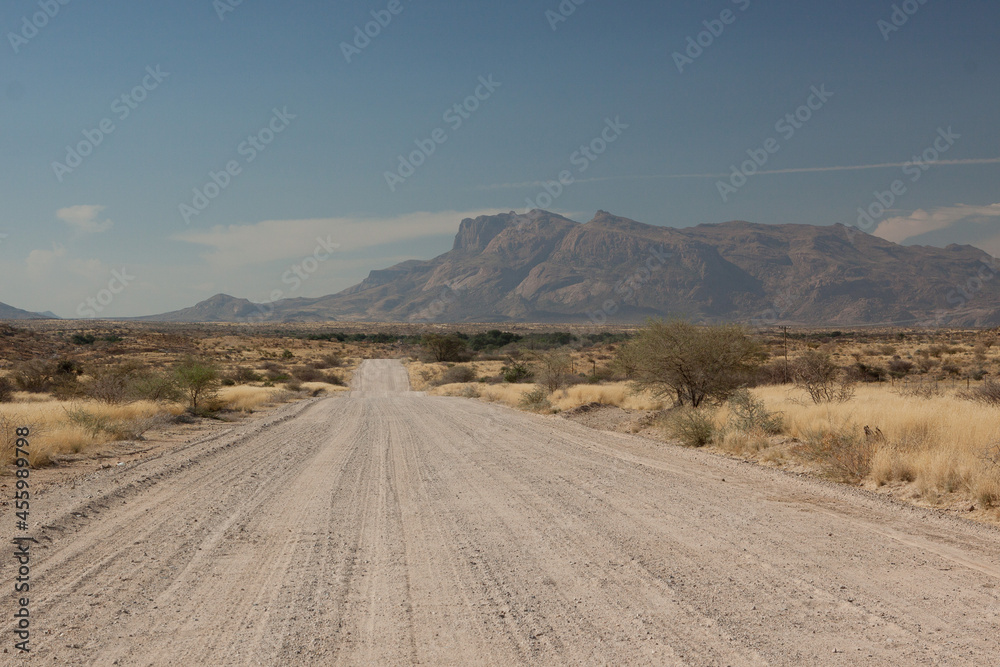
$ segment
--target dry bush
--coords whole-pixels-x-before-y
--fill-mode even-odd
[[[910,379],[895,386],[894,392],[901,396],[907,397],[928,399],[940,396],[942,392],[938,381],[930,379],[921,378],[919,379]]]
[[[475,382],[476,378],[476,373],[474,368],[467,365],[455,365],[446,369],[443,374],[438,377],[434,380],[433,384],[438,385]]]
[[[960,392],[959,396],[964,399],[980,402],[992,406],[1000,406],[1000,382],[992,379],[988,379],[981,385],[969,390]]]
[[[805,438],[799,448],[806,458],[818,463],[828,475],[839,481],[858,482],[864,479],[871,473],[873,460],[876,449],[874,442],[868,440],[854,428],[844,427],[839,429],[814,431]]]
[[[518,405],[523,409],[538,412],[550,410],[552,406],[549,400],[549,393],[544,387],[537,387],[522,395]]]
[[[337,353],[331,352],[322,356],[313,364],[315,368],[321,369],[337,368],[344,365],[344,359]]]
[[[543,385],[549,392],[555,392],[569,383],[572,364],[572,358],[567,352],[558,350],[536,355],[535,364],[536,368],[535,375],[539,383]]]
[[[243,366],[238,366],[230,372],[222,382],[230,386],[237,385],[243,385],[263,381],[263,377],[253,369]]]
[[[14,398],[15,388],[13,383],[5,376],[0,376],[0,403],[11,402]]]
[[[728,401],[729,414],[728,427],[747,434],[758,434],[766,436],[780,434],[784,427],[782,414],[768,410],[764,401],[758,398],[746,388],[735,391]]]
[[[771,443],[767,436],[759,432],[750,432],[731,429],[724,429],[717,434],[714,440],[719,449],[730,454],[739,455],[751,454],[767,450]]]
[[[702,408],[681,407],[667,412],[658,420],[667,434],[689,447],[703,447],[711,442],[717,431],[712,411]]]
[[[315,382],[320,381],[325,376],[321,371],[311,366],[303,365],[301,366],[297,366],[291,369],[291,373],[293,377],[302,382]]]
[[[794,365],[794,377],[796,386],[806,391],[813,402],[817,404],[848,401],[854,396],[855,388],[855,383],[847,373],[835,364],[829,354],[813,350],[809,350],[796,359]]]
[[[481,394],[479,388],[475,385],[465,385],[459,395],[464,398],[480,398]]]

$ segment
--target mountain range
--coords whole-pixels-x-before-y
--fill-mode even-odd
[[[411,260],[370,273],[361,283],[335,294],[318,298],[294,298],[263,305],[221,294],[187,309],[139,319],[178,322],[306,322],[337,321],[638,323],[649,317],[680,316],[702,321],[736,320],[761,324],[850,325],[888,324],[911,325],[994,326],[1000,324],[1000,283],[989,282],[1000,270],[1000,262],[972,245],[902,246],[843,225],[760,224],[738,221],[681,228],[648,225],[600,211],[586,224],[536,209],[526,214],[509,213],[461,220],[452,250],[430,260]]]
[[[60,319],[56,315],[50,312],[38,313],[23,310],[0,302],[0,320],[26,320],[49,319]]]

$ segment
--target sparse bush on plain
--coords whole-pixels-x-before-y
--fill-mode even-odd
[[[459,396],[466,398],[480,398],[481,393],[476,385],[470,385],[463,388]]]
[[[306,365],[294,367],[291,371],[293,377],[302,382],[312,382],[323,381],[324,374],[319,370],[311,366],[304,366]]]
[[[728,404],[730,414],[729,423],[731,427],[747,433],[757,433],[765,435],[775,435],[781,433],[784,427],[782,415],[768,410],[763,400],[756,397],[746,388],[737,390],[729,399]]]
[[[330,352],[320,357],[318,361],[314,362],[314,366],[319,369],[337,368],[343,366],[343,359],[338,353]]]
[[[525,409],[538,412],[550,409],[551,405],[549,398],[549,393],[543,387],[538,387],[522,395],[518,405]]]
[[[536,363],[537,370],[535,374],[537,381],[551,393],[564,387],[571,382],[570,378],[572,363],[570,355],[563,351],[552,351],[536,355]]]
[[[426,334],[421,340],[421,344],[429,353],[433,361],[440,362],[456,362],[461,361],[467,345],[466,341],[456,335]]]
[[[863,434],[851,427],[843,427],[834,429],[821,429],[807,435],[803,440],[800,450],[810,459],[817,462],[829,476],[839,481],[857,483],[864,479],[871,473],[873,460],[876,450],[876,443],[872,440],[866,439]]]
[[[524,382],[531,379],[533,375],[532,371],[526,364],[519,360],[515,359],[511,359],[508,364],[504,365],[501,369],[501,375],[504,382],[513,383],[517,383]]]
[[[663,425],[667,433],[672,437],[677,439],[684,445],[690,447],[702,447],[712,442],[716,432],[716,427],[713,416],[710,411],[703,408],[682,407],[667,412],[662,421]]]
[[[337,372],[327,372],[322,375],[320,381],[331,385],[340,386],[347,386],[344,380]]]
[[[652,321],[633,339],[621,347],[619,356],[622,366],[634,367],[633,378],[638,389],[648,389],[659,395],[674,394],[678,405],[700,406],[706,399],[725,401],[736,389],[749,383],[763,359],[762,347],[749,336],[744,328],[737,325],[716,325],[700,327],[685,321]]]
[[[993,406],[1000,406],[1000,382],[992,379],[987,379],[984,383],[974,388],[960,392],[959,396],[963,399],[977,401]]]
[[[914,370],[915,363],[896,357],[889,362],[887,370],[890,376],[896,379],[900,379],[905,377]]]
[[[234,385],[238,385],[249,384],[262,381],[263,377],[259,373],[252,369],[244,366],[237,366],[228,376]]]
[[[436,379],[432,384],[437,385],[474,382],[476,378],[475,370],[471,367],[466,365],[455,365],[445,370],[443,374]]]
[[[174,372],[177,383],[187,398],[192,411],[197,412],[199,403],[207,401],[214,397],[220,384],[220,373],[214,364],[190,356],[185,358],[175,367]]]
[[[855,381],[842,369],[835,364],[829,354],[814,350],[808,350],[795,360],[794,369],[795,385],[806,391],[814,403],[847,402],[855,395]]]
[[[0,403],[11,402],[13,399],[15,388],[13,383],[5,376],[0,376]]]
[[[27,361],[16,365],[12,375],[15,384],[19,390],[34,393],[43,393],[51,390],[54,380],[54,367],[51,363],[38,359]]]

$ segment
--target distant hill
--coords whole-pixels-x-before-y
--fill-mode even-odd
[[[287,299],[264,307],[220,294],[189,309],[143,319],[198,322],[243,321],[376,321],[501,322],[506,321],[631,323],[653,316],[684,316],[702,321],[731,320],[840,326],[881,323],[992,326],[1000,324],[1000,279],[966,298],[958,289],[977,277],[984,264],[995,261],[986,253],[972,246],[902,246],[845,226],[771,225],[738,221],[679,229],[644,224],[601,211],[585,225],[539,209],[523,216],[513,213],[462,220],[451,251],[427,261],[410,260],[386,269],[372,271],[366,280],[337,294],[313,299]]]
[[[185,322],[209,323],[214,322],[236,322],[245,321],[261,312],[256,305],[246,299],[237,298],[224,294],[218,294],[189,308],[154,316],[132,318],[140,321]]]
[[[44,319],[57,319],[59,318],[50,312],[40,313],[30,312],[13,307],[6,304],[0,303],[0,320],[21,320]]]

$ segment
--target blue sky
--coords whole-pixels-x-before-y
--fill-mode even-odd
[[[686,3],[531,0],[491,3],[426,0],[266,3],[259,0],[191,0],[180,3],[60,0],[8,0],[0,10],[0,116],[6,122],[0,137],[0,302],[71,317],[120,274],[113,301],[101,305],[101,316],[143,315],[181,308],[220,292],[257,300],[330,294],[404,258],[429,258],[449,249],[460,219],[474,214],[527,209],[529,200],[585,223],[599,208],[651,224],[678,226],[741,219],[764,223],[857,224],[860,208],[876,213],[866,229],[901,243],[972,243],[1000,256],[1000,169],[999,5],[987,0],[807,3],[788,0],[710,0]],[[343,46],[380,17],[377,35],[345,55]],[[549,202],[542,185],[564,172],[574,180]],[[433,147],[412,172],[398,162],[421,148]],[[66,149],[96,144],[76,165]],[[933,164],[903,166],[926,151]],[[283,281],[295,266],[303,278]]]

